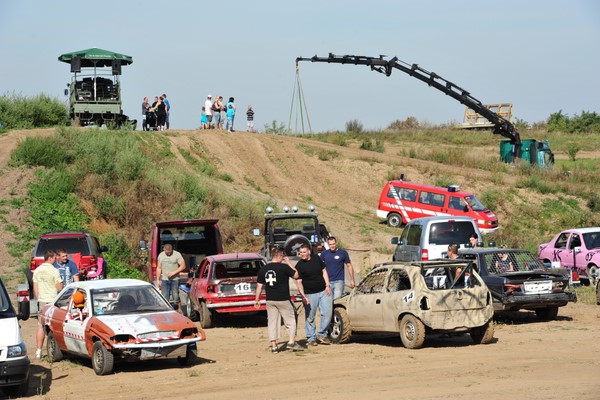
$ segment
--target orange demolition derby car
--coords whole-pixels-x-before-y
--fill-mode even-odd
[[[43,307],[40,315],[41,321],[47,335],[47,350],[50,361],[59,361],[66,353],[91,359],[93,368],[97,375],[106,375],[112,372],[115,361],[124,360],[145,360],[169,357],[177,358],[181,365],[192,365],[197,356],[197,342],[205,339],[204,331],[200,329],[188,318],[176,312],[153,285],[147,282],[131,279],[109,279],[102,280],[74,282],[63,289],[53,302]]]

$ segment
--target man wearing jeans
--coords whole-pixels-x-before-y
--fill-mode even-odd
[[[178,251],[174,251],[171,244],[166,244],[164,247],[164,251],[159,254],[157,261],[156,277],[157,281],[157,285],[165,298],[169,301],[173,300],[177,305],[179,314],[182,312],[179,294],[179,273],[185,270],[185,262],[182,256]]]
[[[326,265],[327,272],[330,280],[331,289],[333,293],[333,301],[344,294],[345,278],[345,272],[344,268],[347,266],[350,278],[350,288],[355,288],[355,282],[354,273],[350,258],[346,250],[337,247],[337,241],[335,237],[332,236],[327,239],[329,248],[321,253],[321,258]]]
[[[305,325],[307,340],[309,346],[316,346],[318,342],[322,344],[330,344],[327,333],[332,314],[332,305],[330,284],[325,264],[318,256],[313,257],[311,253],[311,248],[308,244],[303,244],[300,249],[300,259],[296,265],[300,278],[298,281],[298,288],[303,298],[305,310]],[[318,309],[321,315],[320,320],[320,326],[317,332],[315,319]]]

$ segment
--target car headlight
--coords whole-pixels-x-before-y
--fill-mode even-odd
[[[21,342],[20,344],[12,346],[9,346],[7,352],[7,358],[13,358],[17,357],[26,356],[27,354],[27,348],[25,343]]]

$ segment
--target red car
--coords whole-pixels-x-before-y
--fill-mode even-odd
[[[194,321],[199,321],[203,329],[214,327],[216,316],[222,314],[256,313],[258,309],[254,307],[257,274],[260,268],[266,264],[266,260],[257,253],[232,253],[207,256],[198,267],[190,271],[191,279],[188,283],[189,287],[187,306],[188,317]],[[261,297],[261,305],[260,310],[266,310],[266,300],[264,292]]]

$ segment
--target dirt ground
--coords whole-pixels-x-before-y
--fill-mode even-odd
[[[271,355],[264,318],[256,317],[224,318],[216,328],[207,330],[207,340],[199,344],[199,359],[196,365],[182,369],[175,360],[117,364],[113,375],[96,376],[89,360],[71,359],[52,364],[44,360],[32,360],[31,377],[28,397],[46,399],[73,399],[91,395],[94,399],[148,399],[165,398],[194,399],[208,396],[212,399],[252,398],[257,399],[359,399],[375,397],[379,399],[499,399],[516,398],[534,400],[598,399],[600,391],[600,342],[597,337],[600,324],[600,307],[582,304],[571,304],[560,309],[558,320],[549,322],[537,322],[533,313],[526,312],[512,313],[496,322],[495,341],[488,345],[474,345],[468,335],[449,338],[432,335],[426,340],[424,348],[417,350],[404,349],[397,335],[355,335],[348,344],[327,346],[323,345],[300,352],[285,351]],[[37,320],[31,319],[21,324],[26,342],[33,344]],[[303,314],[300,314],[299,338],[304,340]]]
[[[507,399],[600,399],[600,342],[597,337],[600,324],[600,307],[576,303],[560,309],[557,321],[537,322],[533,313],[516,313],[497,321],[494,344],[473,345],[468,335],[449,338],[429,337],[423,350],[404,349],[397,335],[355,335],[349,344],[316,347],[302,352],[269,353],[265,319],[256,317],[227,318],[218,327],[207,331],[207,341],[199,344],[199,363],[183,369],[173,360],[119,364],[111,376],[96,377],[88,360],[70,359],[53,364],[33,359],[28,397],[44,399],[72,399],[90,396],[96,399],[212,398],[301,399],[360,399],[370,397],[385,399]],[[311,202],[317,204],[321,219],[350,252],[356,270],[361,271],[389,258],[393,249],[389,240],[395,231],[378,222],[374,214],[381,187],[391,171],[408,172],[412,180],[434,175],[447,166],[400,157],[397,149],[387,149],[385,154],[362,151],[353,146],[343,147],[298,138],[240,133],[173,132],[168,135],[174,147],[192,148],[197,141],[221,172],[230,174],[234,182],[219,182],[227,189],[277,199],[283,204],[305,206]],[[7,167],[10,153],[20,138],[33,134],[51,135],[52,130],[13,132],[0,137],[0,195],[3,200],[22,197],[33,175],[31,171]],[[0,224],[0,274],[12,291],[19,278],[19,262],[8,254],[6,243],[14,239],[4,224]],[[21,323],[32,356],[35,348],[36,318]],[[5,222],[17,225],[26,217],[26,212],[6,207]],[[332,151],[338,154],[326,162],[327,170],[317,155],[318,151]],[[304,322],[300,315],[299,338],[304,340]],[[483,172],[466,168],[463,172],[466,176]]]

